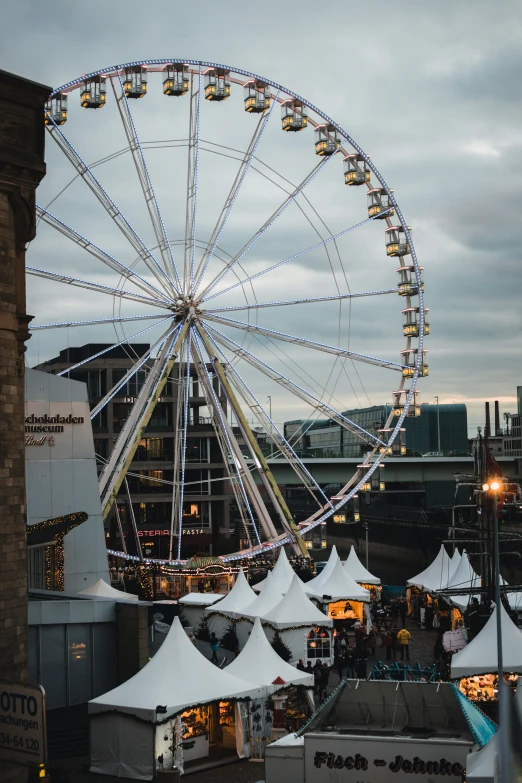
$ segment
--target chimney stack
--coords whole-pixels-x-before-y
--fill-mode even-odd
[[[495,420],[495,427],[494,434],[496,435],[500,434],[500,422],[499,401],[495,400],[494,404],[495,408],[494,414]]]
[[[485,422],[484,437],[487,438],[491,437],[490,413],[490,405],[488,400],[485,404]]]

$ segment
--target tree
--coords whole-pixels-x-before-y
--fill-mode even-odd
[[[276,630],[274,638],[271,645],[274,650],[285,662],[289,662],[292,656],[290,648],[286,645],[282,639],[278,630]]]
[[[203,616],[194,635],[198,640],[208,642],[210,641],[210,631],[208,626],[207,617]]]
[[[238,640],[235,631],[235,623],[230,623],[226,629],[221,640],[221,646],[225,649],[234,653],[238,650],[239,646]]]

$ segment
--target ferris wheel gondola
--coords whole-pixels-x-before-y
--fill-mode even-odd
[[[424,286],[411,236],[394,194],[367,155],[344,129],[303,97],[270,80],[245,71],[210,62],[171,59],[126,63],[85,75],[56,89],[49,98],[45,119],[47,131],[135,255],[131,263],[124,262],[44,207],[38,207],[38,218],[83,249],[115,276],[112,285],[34,266],[26,267],[29,276],[89,290],[119,303],[113,317],[33,324],[32,331],[107,324],[114,327],[149,319],[156,323],[118,342],[124,346],[146,331],[158,327],[151,347],[95,405],[91,416],[97,416],[128,379],[145,366],[148,373],[98,479],[104,516],[110,513],[142,436],[176,364],[178,388],[174,426],[174,469],[169,562],[181,561],[186,452],[189,421],[189,390],[194,369],[223,454],[227,476],[249,545],[245,551],[224,556],[225,561],[258,554],[288,544],[297,552],[306,553],[303,537],[345,506],[351,508],[359,490],[383,490],[382,463],[389,454],[403,454],[403,419],[418,407],[416,380],[428,374]],[[322,415],[358,440],[364,458],[341,488],[329,498],[306,465],[296,445],[267,412],[239,368],[256,371],[263,384],[270,382],[310,409],[313,416]],[[71,109],[70,96],[78,91],[82,108],[102,108],[114,102],[125,135],[126,147],[136,170],[153,239],[145,242],[65,134],[63,125],[80,121]],[[302,375],[272,365],[261,345],[284,353],[282,346],[333,359],[347,375],[346,362],[400,375],[400,383],[385,427],[378,431],[365,427],[338,409],[328,391],[307,374],[315,389],[306,386]],[[157,92],[188,99],[167,104],[188,114],[188,138],[177,141],[187,150],[183,239],[172,239],[172,216],[162,212],[146,158],[150,148],[167,148],[167,142],[142,141],[132,104],[150,100],[158,72]],[[330,340],[277,327],[287,311],[308,313],[311,304],[334,307],[340,324],[342,309],[363,301],[375,301],[395,295],[404,321],[395,328],[402,341],[393,360],[341,345],[340,332]],[[398,281],[352,292],[337,244],[371,223],[385,226],[386,255],[399,259]],[[326,169],[333,171],[337,161],[345,161],[337,176],[348,185],[367,186],[369,215],[334,233],[321,220],[307,195]],[[314,140],[309,142],[310,162],[296,184],[260,160],[259,148],[275,125],[269,121],[279,103],[283,131],[314,129]],[[209,141],[202,131],[202,104],[225,101],[233,96],[233,86],[242,87],[244,111],[257,117],[250,142],[242,148]],[[253,225],[240,242],[224,244],[233,215],[254,171],[285,193],[266,219]],[[271,234],[292,206],[301,211],[318,236],[316,240],[272,263],[257,258],[249,268],[254,246]],[[272,276],[280,286],[282,268],[295,274],[306,261],[313,270],[320,253],[327,259],[337,290],[285,296],[262,301],[255,290]],[[316,504],[316,509],[297,525],[248,419],[249,415],[259,425]],[[213,228],[207,228],[209,201],[202,214],[202,154],[210,151],[240,162],[222,205],[215,208]],[[335,247],[346,285],[340,288],[328,250]],[[126,302],[147,306],[158,312],[123,316]],[[216,382],[237,422],[235,430],[227,420]],[[107,109],[101,116],[97,138],[101,140]],[[263,313],[274,313],[268,326],[259,322]],[[99,165],[116,157],[116,153],[100,159]],[[298,155],[303,158],[305,146],[299,142]],[[177,559],[172,551],[177,539]]]

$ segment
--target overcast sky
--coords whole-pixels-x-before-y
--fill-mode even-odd
[[[336,120],[366,150],[394,192],[412,231],[420,264],[425,267],[425,294],[433,333],[426,339],[431,375],[419,383],[422,401],[467,402],[470,432],[483,422],[483,400],[500,399],[502,411],[515,411],[521,347],[520,202],[522,179],[522,19],[520,2],[482,0],[372,1],[213,2],[184,3],[107,0],[81,4],[63,0],[4,3],[0,33],[1,68],[55,87],[96,69],[130,61],[169,57],[216,61],[262,75],[300,94]],[[258,320],[265,326],[327,342],[396,361],[403,344],[399,296],[344,308],[341,316],[318,305],[271,311]],[[259,148],[259,159],[277,172],[267,181],[263,165],[250,175],[220,247],[233,255],[281,201],[283,177],[296,185],[316,163],[311,128],[300,134],[282,134],[278,107]],[[318,392],[330,376],[329,393],[339,408],[388,401],[398,381],[394,373],[365,367],[332,367],[332,360],[284,346]],[[336,280],[345,279],[353,292],[395,286],[395,261],[386,259],[382,225],[373,223],[344,238],[332,263]],[[80,111],[77,91],[70,96],[70,119],[63,129],[89,164],[125,147],[110,88],[105,113]],[[111,316],[113,301],[54,283],[32,280],[28,288],[28,309],[37,322]],[[309,189],[310,202],[333,233],[365,219],[365,192],[343,186],[341,161],[336,159]],[[83,183],[76,182],[49,208],[78,231],[129,264],[133,260]],[[338,290],[325,253],[312,254],[256,287],[258,301],[333,294]],[[171,240],[183,236],[185,150],[150,150],[149,167]],[[133,107],[142,141],[186,138],[187,99],[164,99],[159,75],[150,75],[150,95]],[[29,264],[112,285],[117,283],[87,255],[43,225],[27,256]],[[247,272],[258,271],[317,242],[317,229],[295,205],[252,252]],[[227,105],[203,105],[201,137],[244,151],[257,121],[241,111],[240,87]],[[154,245],[129,154],[97,168],[97,175],[143,237]],[[198,224],[202,239],[208,238],[238,162],[202,151]],[[114,332],[91,327],[33,337],[28,347],[28,363],[42,361],[66,346],[114,339]],[[38,194],[38,202],[47,205],[72,178],[72,170],[51,139],[47,144],[48,175]],[[246,375],[262,402],[271,393],[277,421],[304,415],[305,409],[247,371]],[[149,312],[149,307],[126,303],[123,314]],[[259,344],[256,351],[270,362],[270,348]]]

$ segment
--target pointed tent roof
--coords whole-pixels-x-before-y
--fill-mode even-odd
[[[350,577],[356,582],[366,584],[381,584],[381,580],[370,573],[363,565],[358,557],[358,556],[353,545],[352,544],[349,555],[343,566]]]
[[[290,588],[283,598],[272,610],[261,617],[262,623],[266,622],[278,629],[283,629],[298,626],[333,626],[333,621],[320,611],[310,600],[306,594],[301,580],[295,575]]]
[[[484,627],[471,642],[458,652],[453,655],[451,665],[451,678],[455,679],[469,676],[498,672],[496,637],[496,615],[497,609],[496,607]],[[502,635],[504,672],[509,673],[522,673],[522,633],[513,623],[503,606],[500,606]]]
[[[428,592],[433,592],[441,589],[446,586],[452,572],[451,564],[451,560],[447,553],[443,544],[442,544],[438,554],[430,566],[418,575],[407,581],[407,585],[416,586]]]
[[[316,595],[322,595],[322,585],[329,577],[333,571],[337,563],[340,559],[335,544],[332,548],[329,558],[321,573],[306,583],[305,584],[305,592]]]
[[[276,564],[270,573],[275,581],[275,585],[281,594],[285,594],[289,588],[295,573],[288,560],[284,547],[280,547],[279,555]],[[262,592],[267,582],[267,577],[260,582],[252,587],[255,592]]]
[[[458,548],[455,548],[455,550],[452,557],[451,558],[452,568],[450,572],[450,578],[455,572],[458,567],[459,564],[462,557],[462,556]]]
[[[447,589],[456,589],[461,588],[464,590],[480,587],[481,583],[481,579],[471,566],[466,550],[463,550],[458,566],[446,585]],[[462,611],[465,611],[472,597],[480,597],[465,593],[461,595],[454,594],[448,596],[448,600],[455,605]]]
[[[206,608],[204,613],[208,616],[214,612],[218,612],[226,614],[233,618],[242,614],[242,610],[254,602],[257,597],[248,582],[242,569],[240,569],[234,585],[228,594],[216,605],[212,605]]]
[[[282,600],[283,596],[281,592],[277,589],[273,576],[273,572],[269,572],[265,581],[265,588],[255,600],[242,611],[242,616],[253,619],[257,617],[262,617],[265,613],[270,611]]]
[[[105,598],[122,601],[138,602],[139,598],[137,595],[130,594],[114,588],[102,579],[100,578],[95,584],[77,593],[77,595],[83,595],[93,597]]]
[[[466,760],[466,780],[470,783],[494,783],[498,778],[498,739],[496,733],[491,740],[482,748],[475,752],[468,753]]]
[[[138,673],[121,685],[89,702],[89,713],[112,711],[135,715],[149,722],[155,722],[157,705],[165,706],[167,710],[158,716],[162,721],[192,706],[208,703],[220,699],[255,697],[261,696],[263,691],[255,684],[237,677],[215,666],[201,654],[188,638],[178,618],[175,618],[170,630],[158,652]]]
[[[262,627],[260,620],[256,618],[253,629],[245,646],[236,659],[226,667],[226,671],[242,679],[253,679],[260,686],[272,686],[270,692],[278,690],[273,684],[279,677],[283,684],[297,684],[314,687],[314,676],[299,670],[282,659],[271,646]]]
[[[370,601],[370,591],[362,587],[350,577],[338,558],[333,569],[328,577],[323,582],[318,589],[312,591],[310,587],[311,582],[304,585],[304,590],[306,594],[312,597],[317,597],[321,600],[326,603],[323,599],[325,595],[329,597],[328,602],[339,601],[344,599],[349,600],[368,602]]]

